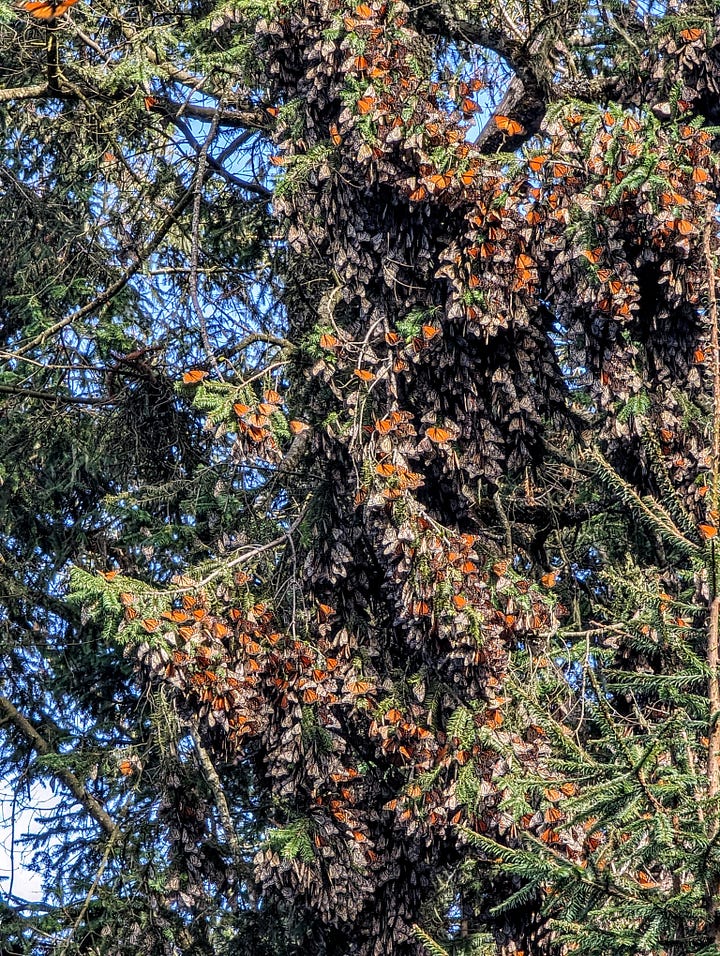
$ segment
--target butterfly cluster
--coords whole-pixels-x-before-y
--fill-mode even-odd
[[[719,249],[710,204],[719,181],[708,132],[685,116],[691,99],[676,101],[677,123],[660,125],[651,108],[666,89],[648,67],[642,104],[629,92],[622,105],[559,102],[531,140],[522,117],[509,110],[492,119],[498,135],[523,150],[511,159],[468,140],[484,77],[441,82],[432,70],[433,43],[404,4],[328,2],[283,6],[257,26],[256,43],[271,98],[301,105],[294,111],[272,107],[275,164],[286,178],[273,208],[288,237],[285,300],[294,352],[288,388],[310,432],[294,493],[305,492],[315,508],[294,548],[294,585],[304,598],[302,610],[254,596],[246,579],[247,597],[218,612],[209,598],[138,621],[154,637],[140,651],[149,679],[166,682],[201,723],[208,746],[229,760],[247,760],[278,807],[279,824],[303,830],[309,851],[291,859],[270,842],[255,861],[264,888],[304,902],[340,949],[364,954],[411,952],[412,926],[438,872],[451,867],[465,845],[462,825],[512,848],[526,831],[561,859],[580,866],[604,850],[605,833],[593,817],[574,823],[565,809],[578,784],[554,777],[546,731],[523,709],[508,707],[507,672],[513,650],[533,648],[555,631],[563,612],[553,594],[560,575],[556,568],[533,566],[507,537],[507,517],[489,503],[504,477],[540,465],[552,427],[578,434],[577,388],[604,419],[604,451],[621,469],[637,439],[633,418],[617,410],[647,388],[660,455],[692,504],[694,547],[711,540],[718,521],[699,489],[707,458],[701,430],[681,421],[681,403],[664,401],[668,381],[701,392],[712,348],[701,303],[710,255]],[[282,475],[285,447],[272,429],[283,402],[270,390],[235,404],[236,455],[272,462]],[[519,815],[505,809],[505,779],[515,761],[532,770],[536,784]],[[704,36],[681,32],[670,56],[695,77]],[[509,926],[502,918],[496,936],[532,944],[533,927]],[[641,869],[635,883],[655,878]]]

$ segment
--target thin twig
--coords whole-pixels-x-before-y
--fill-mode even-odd
[[[133,262],[114,283],[88,303],[76,311],[67,315],[15,350],[14,357],[20,357],[38,346],[43,344],[52,336],[74,322],[83,318],[109,302],[121,291],[141,268],[146,260],[162,241],[176,222],[179,216],[189,203],[193,193],[192,189],[187,189],[172,208],[151,240],[137,253]]]
[[[115,399],[107,397],[106,398],[87,396],[63,395],[56,393],[3,384],[0,384],[0,394],[6,394],[58,404],[76,404],[94,406],[100,406],[114,403]]]
[[[210,362],[220,379],[223,380],[223,376],[211,345],[204,313],[199,298],[198,290],[199,236],[203,187],[207,165],[208,153],[212,142],[217,132],[218,124],[218,113],[212,120],[210,129],[198,155],[197,167],[193,185],[194,195],[191,229],[190,284],[190,294],[194,312],[199,325],[203,346]]]
[[[107,842],[99,867],[92,884],[89,889],[77,918],[72,926],[69,934],[65,940],[62,948],[59,952],[58,956],[65,956],[74,937],[86,914],[95,892],[101,880],[109,860],[112,848],[120,832],[120,828],[116,824],[114,832],[110,836]]]

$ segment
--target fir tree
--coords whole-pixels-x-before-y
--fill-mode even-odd
[[[34,843],[48,898],[36,911],[9,897],[4,943],[9,952],[354,954],[712,954],[720,942],[718,823],[720,755],[716,533],[720,523],[720,354],[716,294],[720,19],[711,2],[639,5],[304,2],[144,4],[123,8],[84,1],[0,6],[3,218],[2,480],[2,765],[12,786],[43,779],[64,795]]]

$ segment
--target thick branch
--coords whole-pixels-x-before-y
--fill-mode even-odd
[[[48,95],[49,88],[47,83],[4,89],[0,89],[0,102],[6,102],[12,100],[18,100],[40,98]]]
[[[69,770],[65,768],[53,768],[51,772],[68,788],[75,798],[108,835],[113,835],[116,830],[116,825],[110,816],[97,800],[89,793],[83,783]],[[44,738],[24,715],[20,713],[11,701],[4,697],[0,697],[0,711],[5,717],[23,736],[39,756],[47,756],[55,753]]]
[[[230,849],[237,872],[244,868],[242,853],[243,849],[240,844],[235,828],[222,784],[209,754],[203,746],[197,727],[194,723],[189,723],[189,730],[201,765],[207,781],[213,793],[227,841]]]

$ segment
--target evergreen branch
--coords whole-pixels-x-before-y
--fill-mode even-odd
[[[586,451],[585,456],[597,466],[600,476],[617,489],[628,504],[635,507],[640,514],[665,538],[690,553],[696,553],[702,550],[700,546],[685,536],[675,523],[672,517],[664,506],[649,496],[642,496],[627,482],[616,471],[598,449],[594,448]]]
[[[108,840],[99,866],[95,876],[93,882],[88,891],[80,911],[65,940],[62,947],[59,952],[58,956],[65,956],[79,927],[87,912],[93,897],[107,866],[110,856],[111,851],[120,833],[120,828],[117,825]]]
[[[208,166],[228,182],[237,187],[251,192],[264,199],[270,199],[273,194],[272,190],[255,181],[250,181],[242,179],[225,168],[220,159],[217,159],[208,153],[209,142],[202,144],[196,139],[188,125],[173,111],[168,109],[165,114],[171,121],[183,134],[191,146],[198,154],[198,168]],[[215,115],[211,121],[211,129],[217,130],[220,125],[220,120],[222,113],[222,109],[219,105],[215,111]]]
[[[52,772],[71,792],[76,799],[109,836],[113,836],[117,830],[117,825],[98,801],[87,790],[83,783],[69,770],[63,767],[53,767]],[[0,695],[0,709],[10,723],[18,730],[37,753],[41,756],[56,754],[44,738],[24,715],[20,713],[11,701]]]
[[[709,707],[707,781],[709,799],[714,800],[720,792],[720,599],[717,583],[717,560],[715,544],[712,540],[710,549],[711,561],[711,594],[707,638],[707,662],[709,673],[707,688]],[[712,362],[712,399],[713,405],[712,446],[711,512],[716,513],[720,499],[720,340],[716,288],[716,268],[711,246],[716,211],[714,205],[709,205],[703,235],[703,252],[707,274],[708,316],[710,323]],[[708,915],[714,942],[720,946],[720,902],[718,898],[720,888],[716,878],[713,885],[709,887]],[[719,833],[718,813],[716,807],[710,819],[709,834],[712,841]]]
[[[283,337],[267,333],[256,332],[250,334],[229,348],[223,351],[222,357],[226,360],[250,347],[254,344],[260,343],[264,343],[276,346],[290,352],[294,351],[296,348],[289,340]]]
[[[714,204],[708,206],[705,228],[703,234],[703,252],[707,274],[707,294],[711,339],[713,388],[712,467],[711,511],[717,511],[720,504],[720,331],[718,327],[718,314],[716,284],[716,268],[711,246],[711,240],[714,228],[716,210]]]
[[[130,281],[142,267],[149,255],[158,247],[189,203],[193,195],[192,185],[181,196],[170,211],[151,240],[135,255],[135,260],[114,283],[88,303],[76,311],[67,315],[15,350],[12,357],[21,357],[36,347],[43,344],[51,337],[69,325],[89,315],[112,300]]]
[[[200,330],[201,338],[206,355],[217,374],[222,380],[222,374],[209,339],[206,319],[200,303],[198,288],[199,247],[199,238],[203,188],[208,162],[209,150],[217,132],[219,118],[216,114],[211,123],[210,128],[203,144],[196,143],[199,148],[193,186],[193,200],[191,230],[190,275],[189,290],[194,313]]]
[[[191,592],[195,592],[202,589],[231,569],[248,562],[261,554],[278,547],[289,539],[300,525],[305,516],[306,508],[302,508],[300,513],[288,529],[279,536],[264,544],[240,549],[232,559],[223,561],[221,566],[217,567],[200,580],[179,587],[166,590],[145,591],[144,593],[153,595],[166,594],[174,595]]]
[[[650,788],[642,768],[642,760],[639,764],[633,757],[624,738],[618,731],[609,709],[606,697],[599,684],[593,667],[587,667],[587,674],[594,691],[598,704],[613,735],[626,759],[629,766],[641,787],[643,792],[655,811],[660,814],[665,812],[663,807],[652,792]]]
[[[423,930],[417,924],[413,924],[413,933],[418,940],[430,956],[450,956],[449,952],[440,945],[434,940]]]
[[[547,731],[553,734],[557,742],[565,749],[571,750],[576,757],[595,768],[599,766],[598,761],[583,747],[578,738],[578,734],[569,733],[569,728],[559,720],[543,710],[541,706],[528,692],[528,687],[511,676],[508,682],[508,692],[512,686],[512,694],[520,698],[528,708],[531,715],[535,717],[537,723],[542,725]]]

